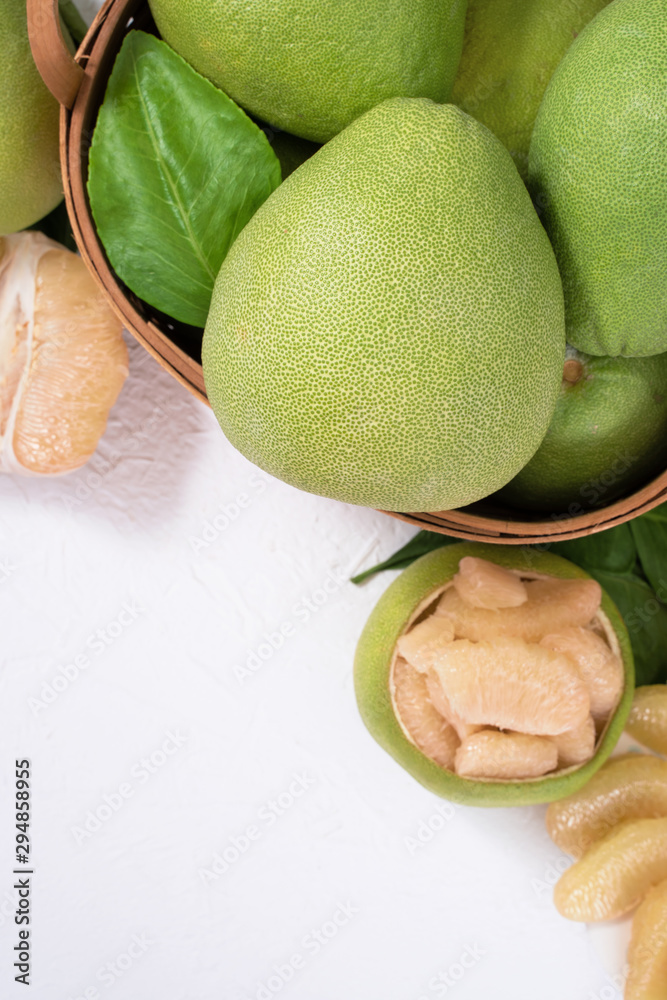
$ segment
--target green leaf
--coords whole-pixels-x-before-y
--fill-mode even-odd
[[[577,539],[554,543],[551,550],[587,569],[597,568],[618,573],[632,573],[637,560],[637,550],[630,526],[626,523],[615,527]]]
[[[59,0],[59,12],[62,20],[69,32],[77,48],[87,33],[87,25],[80,13],[73,0]]]
[[[384,570],[395,570],[405,568],[421,556],[438,548],[460,541],[460,539],[450,537],[439,533],[424,531],[420,531],[405,545],[386,560],[350,579],[352,583],[359,584],[368,578]]]
[[[171,317],[194,326],[205,326],[215,279],[233,240],[281,180],[279,162],[264,134],[233,101],[195,71],[165,43],[142,31],[129,32],[114,65],[91,145],[88,186],[92,211],[101,241],[115,271],[135,294]]]
[[[638,685],[664,682],[667,678],[667,608],[659,602],[651,589],[644,580],[633,574],[618,574],[602,570],[585,567],[607,592],[618,608],[624,620],[630,636],[635,661],[636,681]]]
[[[636,545],[642,570],[661,601],[667,604],[667,505],[662,505],[631,521],[630,526]]]

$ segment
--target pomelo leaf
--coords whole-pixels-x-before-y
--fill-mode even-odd
[[[77,48],[87,33],[87,27],[86,23],[73,0],[59,0],[59,11],[61,19],[67,28]]]
[[[91,144],[88,187],[92,211],[101,241],[116,273],[136,295],[171,317],[194,326],[205,326],[215,279],[229,248],[246,223],[281,181],[280,165],[264,134],[231,99],[195,71],[164,42],[136,29],[127,35],[114,65]]]
[[[637,686],[667,681],[667,607],[660,602],[648,584],[636,574],[620,574],[585,567],[607,592],[618,608],[625,622],[630,638],[635,661],[636,682]]]
[[[644,514],[630,522],[630,526],[638,552],[643,572],[663,603],[667,603],[667,504],[663,504]]]
[[[555,543],[552,547],[557,553],[588,570],[600,569],[618,573],[632,573],[637,562],[637,551],[632,531],[626,522],[613,528],[576,539]]]
[[[351,578],[351,582],[358,584],[378,573],[387,570],[393,570],[404,569],[421,556],[438,548],[460,541],[459,539],[439,533],[426,531],[419,531],[410,541],[386,560],[374,566]]]

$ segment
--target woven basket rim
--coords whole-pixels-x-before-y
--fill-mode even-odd
[[[60,130],[61,163],[67,208],[76,242],[82,257],[121,322],[161,365],[201,401],[208,403],[201,365],[176,343],[153,321],[140,314],[108,262],[94,226],[87,197],[82,151],[88,142],[115,55],[134,15],[146,7],[146,0],[106,0],[93,22],[76,55],[76,61],[85,71],[71,109],[61,105]],[[509,509],[504,517],[477,513],[471,508],[447,511],[403,513],[388,511],[382,513],[421,528],[469,540],[513,544],[535,544],[578,538],[621,524],[667,500],[667,469],[640,489],[608,505],[569,517],[526,516],[526,512],[516,511],[516,520]],[[51,0],[28,0],[48,4]],[[110,60],[110,48],[115,47]]]

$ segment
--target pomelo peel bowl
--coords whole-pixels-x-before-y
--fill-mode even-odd
[[[603,638],[621,666],[618,695],[606,718],[596,719],[594,745],[578,756],[584,763],[567,765],[558,744],[569,725],[583,747],[590,738],[585,732],[591,708],[584,691],[588,684],[573,661],[536,640],[538,632],[564,632],[563,616],[550,627],[548,603],[543,606],[544,622],[527,642],[518,634],[522,626],[508,626],[513,635],[491,634],[479,641],[456,639],[449,651],[460,659],[450,671],[447,692],[450,713],[465,716],[441,727],[437,741],[439,762],[420,749],[405,722],[407,712],[418,702],[419,692],[406,701],[406,661],[400,650],[414,656],[405,638],[416,625],[435,620],[444,594],[455,592],[453,583],[462,559],[483,560],[508,571],[530,590],[536,580],[540,589],[568,590],[568,581],[585,597],[577,604],[580,619],[589,613],[587,591],[593,592],[593,580],[577,566],[551,553],[463,542],[424,555],[391,584],[374,609],[359,640],[355,658],[355,689],[361,717],[375,740],[427,789],[453,801],[482,806],[522,805],[554,801],[581,788],[610,755],[620,735],[630,709],[634,687],[634,666],[628,634],[618,610],[603,590],[593,614],[591,632]],[[493,643],[500,643],[499,659],[507,658],[507,689],[513,691],[506,705],[493,684]],[[529,720],[530,733],[518,729],[526,720],[526,690],[522,690],[522,674],[530,675],[530,697],[546,705],[546,715]],[[455,771],[477,774],[475,760],[490,758],[504,774],[522,773],[533,777],[467,777]],[[548,678],[553,670],[564,693],[560,700]],[[485,612],[500,617],[504,611],[521,612],[521,607],[506,607]],[[531,601],[526,619],[533,618],[540,601]],[[527,647],[527,660],[516,659],[516,651]],[[463,627],[450,617],[455,622],[454,633],[460,635]],[[427,676],[425,690],[431,677],[417,672],[411,678]],[[430,715],[431,726],[437,725],[437,716]],[[556,754],[547,744],[556,743]]]

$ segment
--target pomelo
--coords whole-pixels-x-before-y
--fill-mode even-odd
[[[633,659],[627,631],[617,609],[603,591],[595,625],[606,636],[622,659],[624,674],[623,692],[597,739],[593,757],[584,763],[524,780],[464,777],[452,772],[451,758],[457,754],[456,734],[449,729],[439,729],[435,715],[423,734],[408,736],[401,704],[404,677],[395,673],[398,641],[415,622],[431,620],[426,616],[455,575],[463,558],[471,556],[488,560],[529,580],[545,576],[564,581],[591,581],[587,574],[575,565],[551,553],[505,546],[464,543],[444,547],[419,558],[389,586],[372,612],[359,639],[354,664],[355,688],[360,715],[375,740],[427,789],[443,797],[471,805],[490,806],[519,805],[554,801],[581,788],[607,759],[620,736],[631,705],[634,683]],[[519,683],[518,672],[510,671],[506,684],[497,684],[494,691],[489,691],[490,675],[482,686],[473,684],[466,698],[479,694],[480,704],[494,702],[497,712]],[[490,763],[515,768],[519,762],[516,746],[501,747],[498,753],[466,736],[464,752],[473,749],[476,765],[491,751]],[[530,769],[543,758],[540,746],[526,747],[526,767]],[[551,691],[548,700],[551,723],[555,721],[554,709],[561,714],[570,708],[566,699],[558,709]],[[420,692],[416,688],[409,703],[413,720],[424,723],[418,712]],[[504,668],[500,662],[492,670],[500,675]],[[558,674],[563,670],[563,663],[554,661]],[[548,675],[544,673],[538,684],[545,685]],[[579,716],[579,706],[572,705],[572,713]],[[510,608],[494,612],[500,616]],[[412,680],[403,666],[405,678]],[[433,756],[439,751],[439,762]]]
[[[581,790],[566,799],[550,806],[546,818],[547,830],[551,838],[559,848],[576,858],[582,857],[589,848],[603,837],[617,824],[639,818],[655,818],[667,816],[667,762],[656,757],[634,752],[609,760]]]
[[[461,53],[466,0],[325,0],[315,4],[304,0],[152,0],[148,2],[162,37],[200,72],[251,113],[291,133],[318,142],[326,142],[364,112],[385,99],[396,96],[427,97],[437,101],[447,101]]]
[[[546,87],[559,62],[579,32],[610,0],[582,0],[576,3],[565,3],[561,0],[469,0],[462,56],[450,99],[490,129],[507,146],[522,177],[527,173],[529,144],[536,115]]]
[[[637,689],[627,725],[627,729],[630,735],[650,749],[657,753],[667,755],[667,685],[661,684],[642,686]]]
[[[506,484],[533,455],[548,427],[559,390],[565,349],[561,283],[551,248],[509,154],[491,132],[455,107],[418,99],[392,99],[365,114],[298,168],[268,199],[237,238],[218,276],[202,347],[207,395],[226,436],[246,457],[270,473],[301,489],[353,503],[399,511],[434,511],[473,502]]]
[[[584,855],[564,873],[554,890],[554,903],[561,914],[572,920],[590,922],[617,918],[634,909],[650,889],[667,879],[667,817],[631,819],[619,824],[599,840],[595,841]],[[643,1000],[655,1000],[650,995]]]
[[[555,250],[563,280],[568,342],[588,354],[614,356],[649,356],[667,351],[667,143],[667,0],[613,0],[579,35],[558,67],[546,91],[536,119],[529,154],[529,186],[543,210],[544,223]]]
[[[57,475],[72,472],[90,460],[107,425],[107,419],[128,374],[128,358],[122,327],[80,256],[37,232],[28,231],[0,238],[0,414],[0,471],[24,475]]]
[[[576,514],[610,502],[620,496],[642,486],[667,467],[667,353],[646,358],[594,357],[569,349],[560,394],[551,424],[535,455],[510,483],[498,493],[500,499],[519,508],[559,513],[572,509],[571,513]]]
[[[55,208],[63,198],[63,192],[59,156],[59,105],[44,84],[34,63],[28,39],[26,4],[20,0],[0,0],[0,37],[2,41],[2,55],[0,62],[0,235],[10,234],[29,227]]]
[[[658,1000],[665,995],[665,985],[667,981],[667,880],[663,880],[648,892],[638,908],[633,918],[631,939],[628,950],[628,975],[625,985],[624,1000]]]

